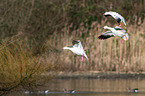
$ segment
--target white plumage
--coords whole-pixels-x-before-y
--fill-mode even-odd
[[[116,19],[116,20],[120,25],[118,26],[121,26],[122,21],[126,27],[126,25],[125,21],[124,17],[123,17],[119,14],[115,12],[111,11],[107,12],[105,12],[104,15],[107,16],[111,16]]]
[[[83,61],[83,56],[85,56],[88,60],[88,58],[84,50],[80,40],[75,41],[74,39],[73,44],[75,45],[71,46],[65,47],[62,49],[66,49],[70,50],[74,53],[78,55],[82,55],[82,59]]]
[[[111,30],[104,33],[97,38],[102,39],[107,39],[111,37],[118,36],[122,38],[124,40],[128,40],[129,39],[129,35],[127,34],[125,30],[120,27],[117,26],[114,28],[106,26],[104,26],[104,29],[108,29]]]

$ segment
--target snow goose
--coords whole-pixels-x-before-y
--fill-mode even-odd
[[[88,60],[88,58],[84,50],[80,40],[75,41],[77,40],[73,40],[72,45],[73,43],[73,46],[63,47],[63,49],[67,49],[72,51],[74,53],[78,55],[82,55],[82,62],[83,60],[83,56],[85,56]]]
[[[137,93],[139,89],[137,88],[132,89],[128,88],[128,92]]]
[[[126,31],[120,27],[117,26],[114,28],[106,26],[104,26],[104,29],[108,29],[111,30],[104,33],[97,38],[102,39],[107,39],[111,37],[118,36],[122,38],[124,40],[128,40],[129,38],[128,32],[127,34]]]
[[[125,21],[124,17],[123,17],[119,14],[115,12],[111,11],[108,12],[106,12],[105,11],[104,16],[111,16],[116,19],[116,20],[120,25],[119,26],[123,25],[122,24],[122,21],[126,27],[126,25]]]
[[[43,91],[38,91],[38,93],[44,93],[45,94],[49,92],[49,90],[45,90]]]
[[[63,89],[64,91],[64,93],[75,93],[75,90],[69,90]]]

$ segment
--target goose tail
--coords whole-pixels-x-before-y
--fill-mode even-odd
[[[87,55],[85,54],[87,53],[82,54],[88,59]]]

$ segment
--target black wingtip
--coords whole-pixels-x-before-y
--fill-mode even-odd
[[[101,34],[98,38],[98,39],[102,39],[101,36]]]
[[[73,45],[79,42],[75,40],[73,40],[72,43]]]
[[[106,15],[104,14],[105,17],[112,16],[108,14]]]
[[[103,39],[107,39],[102,35],[101,35],[97,38],[103,40]]]
[[[107,36],[101,35],[97,38],[102,40],[107,39],[111,37],[113,36],[110,36],[109,35]]]

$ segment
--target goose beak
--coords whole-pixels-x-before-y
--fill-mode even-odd
[[[121,21],[119,26],[123,25],[122,24]]]

